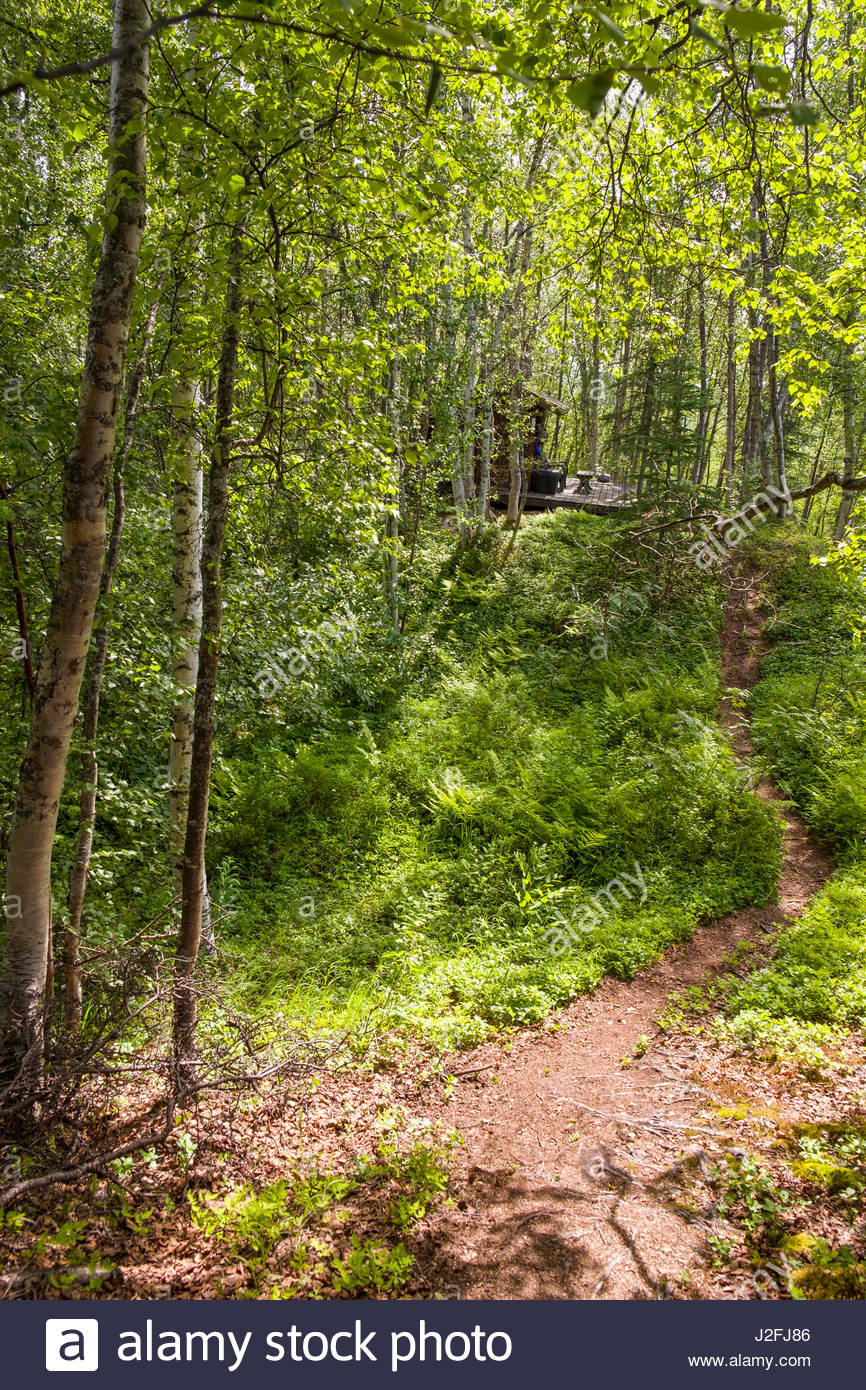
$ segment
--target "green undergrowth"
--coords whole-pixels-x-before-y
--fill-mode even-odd
[[[787,1027],[792,1044],[800,1028],[805,1048],[823,1039],[832,1047],[842,1031],[866,1026],[866,654],[858,642],[866,597],[862,583],[833,563],[817,563],[809,541],[800,538],[792,545],[774,547],[763,557],[772,563],[767,580],[778,611],[769,633],[774,643],[762,667],[762,678],[751,694],[752,728],[759,752],[772,765],[776,779],[837,857],[837,871],[800,919],[781,932],[771,964],[744,980],[727,1003],[727,1011],[734,1027],[758,1033],[766,1020]],[[742,1019],[752,1016],[755,1024],[744,1027]]]
[[[360,1155],[344,1172],[326,1171],[313,1164],[261,1189],[246,1183],[226,1191],[190,1192],[188,1199],[193,1226],[219,1247],[227,1263],[241,1263],[248,1281],[242,1296],[260,1298],[398,1296],[404,1291],[415,1266],[404,1239],[442,1199],[448,1188],[451,1136],[433,1143],[417,1142],[405,1151],[383,1137],[373,1155]],[[375,1235],[359,1235],[356,1228],[366,1222],[375,1226]]]
[[[472,1044],[499,1028],[537,1023],[577,993],[592,989],[607,972],[626,980],[704,919],[769,896],[780,865],[777,815],[747,790],[717,727],[719,589],[686,563],[623,559],[615,523],[563,510],[527,524],[507,565],[497,535],[461,562],[432,539],[419,560],[417,607],[406,631],[403,678],[374,709],[347,708],[341,729],[299,745],[275,732],[237,740],[219,770],[213,877],[227,977],[240,1003],[268,1020],[319,1030],[370,1027],[420,1033],[442,1045]],[[564,950],[551,951],[551,928],[574,919],[592,898],[603,904],[590,931],[574,931]],[[611,896],[596,897],[613,880]]]
[[[136,1157],[114,1161],[82,1191],[34,1217],[30,1209],[0,1211],[0,1272],[13,1278],[24,1268],[34,1289],[52,1290],[66,1296],[104,1296],[108,1288],[116,1292],[125,1276],[116,1259],[121,1248],[133,1270],[149,1260],[171,1221],[175,1256],[184,1247],[196,1259],[192,1279],[199,1297],[202,1279],[209,1296],[265,1299],[383,1297],[402,1296],[417,1273],[414,1252],[421,1223],[442,1204],[448,1202],[455,1133],[412,1118],[398,1105],[380,1110],[372,1152],[347,1151],[336,1159],[317,1150],[285,1163],[282,1177],[264,1184],[236,1178],[198,1185],[193,1162],[197,1146],[183,1130],[175,1157],[150,1150],[140,1155],[152,1179],[144,1189],[130,1179]],[[173,1286],[184,1297],[191,1291],[180,1275]],[[153,1172],[164,1159],[168,1165],[158,1176]]]
[[[732,977],[711,1001],[723,1006],[715,1025],[745,1053],[752,1052],[813,1082],[847,1088],[848,1048],[866,1029],[866,654],[859,641],[866,608],[862,546],[856,537],[840,552],[823,555],[804,537],[754,544],[753,559],[767,569],[765,584],[777,613],[768,631],[773,643],[750,701],[756,747],[814,831],[835,853],[837,869],[800,918],[781,931],[770,962],[741,981]],[[784,1158],[797,1185],[801,1216],[781,1235],[764,1227],[756,1264],[772,1249],[786,1271],[786,1288],[791,1297],[810,1299],[862,1299],[866,1294],[866,1254],[860,1237],[841,1235],[862,1213],[866,1168],[863,1115],[853,1110],[833,1124],[799,1125],[783,1141]],[[838,1233],[832,1240],[813,1233],[809,1214],[820,1206]],[[776,1193],[765,1205],[775,1220],[779,1206]]]

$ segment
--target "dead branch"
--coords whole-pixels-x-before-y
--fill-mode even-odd
[[[611,1114],[569,1097],[557,1097],[565,1102],[587,1111],[609,1122],[634,1127],[641,1127],[664,1132],[683,1132],[704,1134],[712,1137],[726,1139],[730,1137],[725,1132],[691,1124],[645,1117]]]
[[[74,1167],[59,1170],[13,1184],[0,1192],[0,1208],[4,1207],[25,1193],[43,1187],[75,1180],[101,1170],[111,1162],[130,1155],[143,1148],[149,1148],[165,1142],[171,1132],[174,1123],[175,1097],[169,1097],[166,1103],[166,1120],[162,1129],[136,1139]]]
[[[811,497],[833,486],[839,487],[850,492],[859,492],[866,491],[866,476],[856,477],[846,477],[835,471],[829,471],[818,481],[804,488],[795,491],[790,494],[792,500],[799,500]]]

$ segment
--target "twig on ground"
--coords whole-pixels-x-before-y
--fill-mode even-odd
[[[557,1097],[565,1102],[576,1106],[612,1123],[616,1123],[634,1127],[643,1127],[663,1132],[678,1131],[706,1134],[712,1137],[727,1139],[731,1137],[724,1132],[691,1124],[662,1120],[655,1117],[650,1118],[635,1116],[610,1114],[571,1097]]]

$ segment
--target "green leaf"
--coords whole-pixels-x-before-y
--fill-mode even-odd
[[[442,80],[442,69],[438,64],[434,64],[431,70],[425,101],[425,105],[424,114],[427,119],[438,97],[441,88]]]
[[[784,17],[771,14],[763,10],[751,9],[745,10],[733,7],[724,14],[723,23],[734,30],[740,37],[750,37],[761,34],[771,33],[783,28],[786,22]]]
[[[585,78],[577,80],[569,85],[566,93],[570,101],[581,109],[586,110],[593,117],[598,114],[613,83],[614,71],[609,68],[589,75]]]
[[[661,84],[659,78],[648,72],[639,72],[637,75],[642,87],[646,94],[650,96],[654,95],[660,90]]]
[[[784,68],[756,63],[751,66],[751,70],[756,86],[765,90],[769,90],[781,95],[785,94],[790,88],[790,75]]]
[[[821,123],[822,116],[821,111],[817,108],[806,103],[795,103],[790,106],[789,111],[790,118],[793,124],[813,127]]]
[[[628,38],[624,31],[601,9],[590,11],[598,21],[608,32],[613,38],[617,44],[624,45],[628,43]]]
[[[713,34],[692,20],[689,27],[691,35],[701,39],[713,48],[718,52],[724,52],[724,47]]]
[[[373,24],[365,31],[368,37],[389,48],[395,46],[399,47],[414,44],[417,36],[409,27],[399,23],[392,24]]]

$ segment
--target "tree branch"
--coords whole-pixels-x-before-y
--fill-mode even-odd
[[[832,486],[837,486],[849,492],[859,492],[866,491],[866,476],[856,477],[846,477],[834,471],[830,471],[815,483],[791,493],[792,500],[799,500],[811,497]]]
[[[56,81],[65,77],[86,75],[119,59],[128,55],[144,45],[160,31],[199,17],[224,18],[228,16],[215,9],[212,2],[203,4],[178,16],[165,16],[157,20],[148,28],[128,41],[93,59],[81,62],[64,64],[51,70],[39,66],[15,79],[0,90],[0,99],[39,81]]]
[[[19,633],[24,648],[23,657],[25,681],[31,706],[35,697],[35,677],[30,644],[26,606],[18,558],[13,519],[9,514],[6,523],[6,537],[12,575],[14,600],[18,619]],[[0,500],[9,502],[10,493],[4,482],[0,479]]]
[[[404,62],[437,67],[465,75],[496,77],[510,75],[508,70],[499,71],[489,63],[444,62],[439,55],[407,51],[403,48],[390,48],[370,44],[339,29],[322,30],[256,13],[242,14],[220,9],[211,0],[179,15],[162,17],[128,42],[87,61],[69,63],[50,69],[39,66],[21,75],[0,89],[0,99],[34,83],[56,81],[66,77],[86,75],[131,53],[162,31],[197,18],[229,20],[287,31],[305,37],[331,42],[372,57],[398,57]],[[659,69],[660,63],[656,60],[652,65],[630,64],[615,70],[638,78]],[[427,27],[427,36],[458,39],[458,35],[431,23]],[[473,31],[469,36],[474,47],[495,51],[494,46]],[[557,83],[566,84],[583,75],[570,72],[549,75]],[[687,35],[672,46],[672,51],[688,39]],[[521,77],[529,85],[534,85],[532,79]],[[682,8],[675,4],[673,13]]]
[[[172,1095],[167,1102],[166,1119],[162,1129],[138,1138],[79,1165],[15,1183],[0,1192],[0,1208],[4,1208],[17,1198],[27,1192],[57,1183],[69,1182],[98,1171],[117,1159],[129,1156],[143,1148],[155,1147],[168,1139],[174,1124],[175,1099]]]

